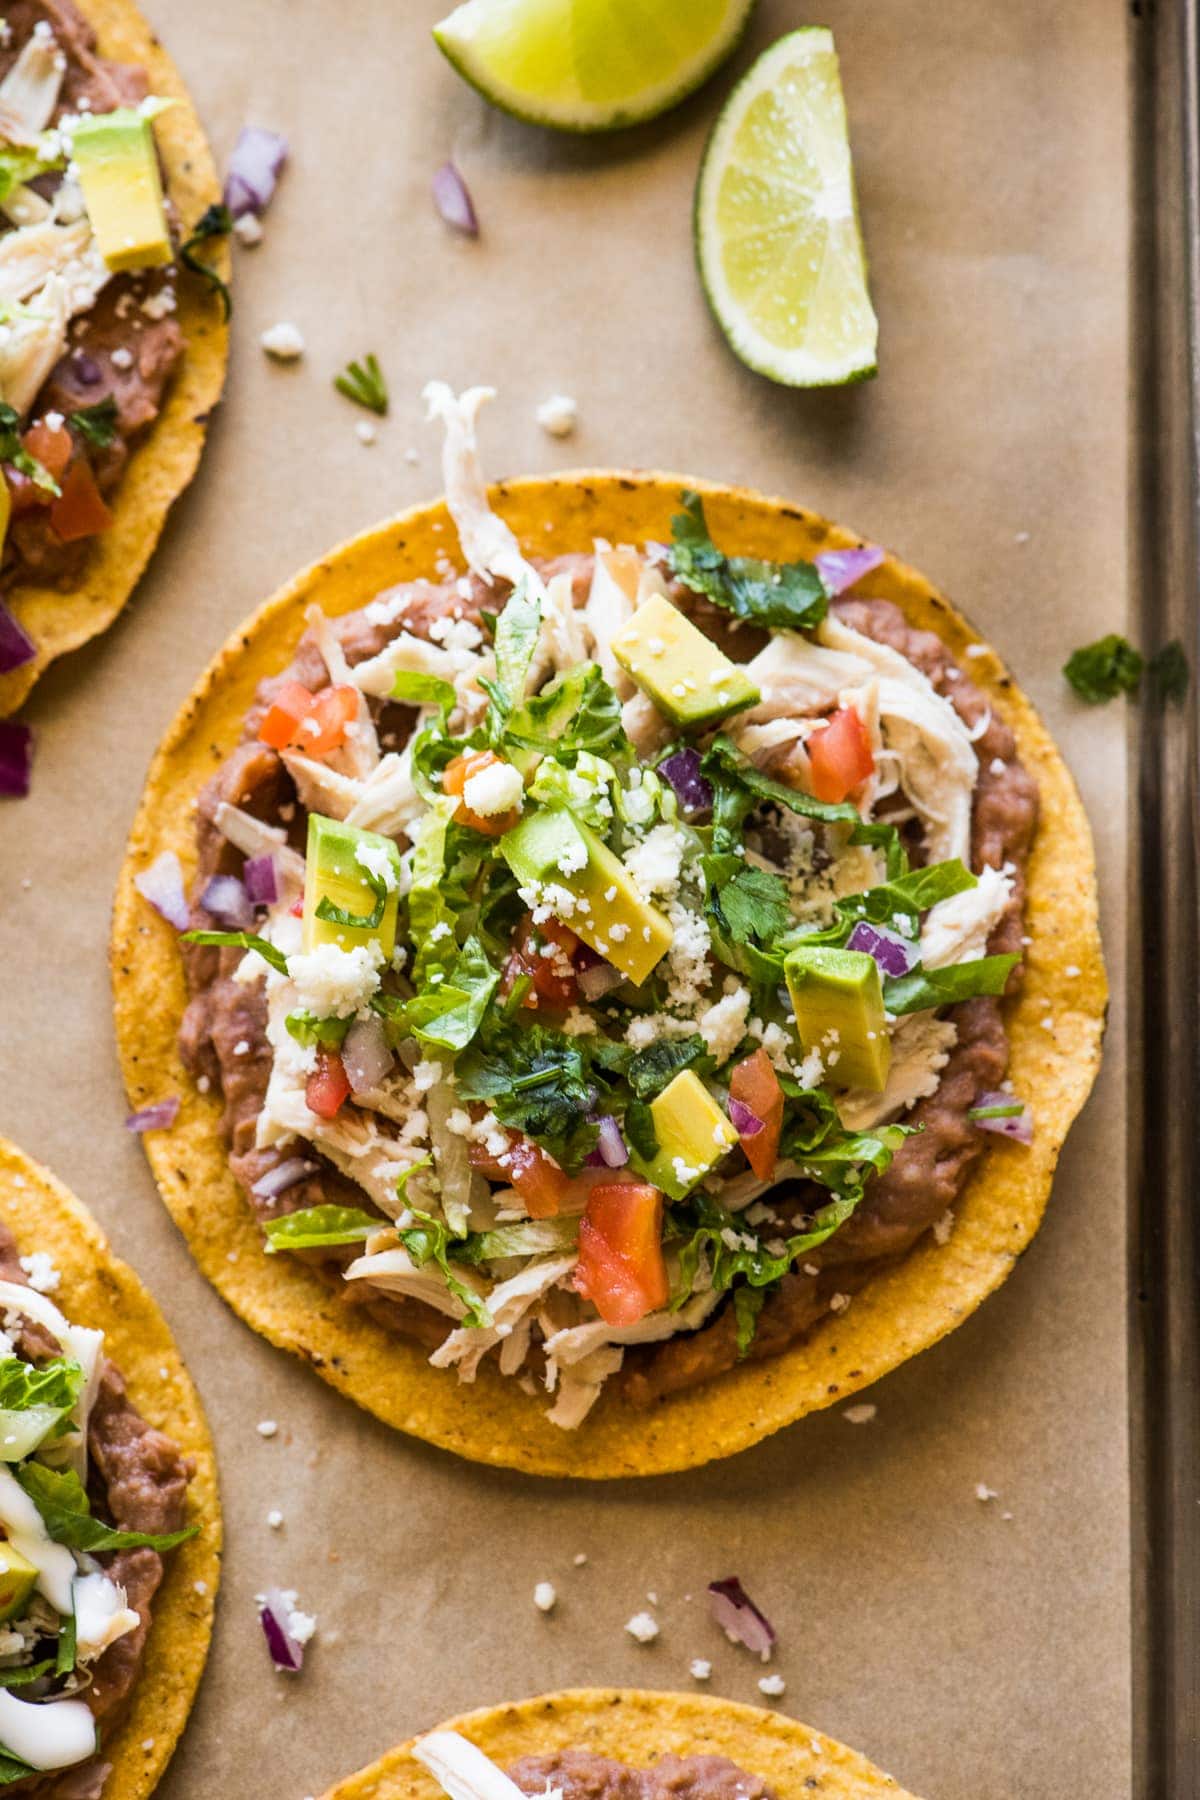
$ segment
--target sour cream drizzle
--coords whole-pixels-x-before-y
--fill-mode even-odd
[[[61,1701],[51,1705],[39,1705],[20,1700],[9,1690],[0,1689],[0,1743],[16,1758],[38,1771],[63,1769],[83,1761],[94,1753],[97,1743],[95,1722],[89,1707],[81,1701]]]
[[[456,1732],[440,1731],[424,1736],[413,1747],[412,1755],[427,1768],[451,1800],[524,1800],[521,1791],[485,1754]],[[561,1800],[560,1790],[549,1790],[545,1800]]]

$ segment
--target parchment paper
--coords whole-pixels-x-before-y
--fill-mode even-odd
[[[40,734],[33,797],[0,809],[1,1129],[51,1165],[94,1209],[163,1303],[206,1399],[222,1459],[229,1550],[215,1655],[192,1726],[161,1794],[299,1800],[448,1712],[574,1682],[688,1687],[691,1657],[712,1657],[714,1689],[755,1700],[761,1666],[721,1638],[705,1614],[706,1581],[736,1571],[778,1626],[786,1709],[863,1749],[928,1800],[1114,1800],[1129,1793],[1129,1580],[1121,983],[1126,801],[1125,724],[1120,705],[1090,713],[1072,702],[1057,671],[1070,648],[1126,621],[1127,143],[1125,13],[1116,0],[955,0],[832,0],[820,10],[840,48],[882,342],[880,379],[848,392],[793,395],[741,370],[710,323],[692,267],[689,204],[703,138],[732,72],[672,118],[611,143],[561,141],[493,114],[456,78],[427,37],[440,0],[147,0],[224,157],[244,119],[287,131],[294,153],[259,249],[240,253],[231,386],[199,475],[124,621],[42,681],[29,714]],[[872,1424],[817,1416],[739,1460],[689,1476],[602,1490],[490,1474],[386,1433],[229,1316],[190,1264],[123,1118],[104,968],[110,894],[148,756],[196,674],[232,626],[284,578],[343,537],[438,489],[436,438],[420,423],[419,387],[431,376],[501,387],[484,439],[496,475],[590,463],[672,467],[783,492],[889,544],[938,581],[993,639],[1052,722],[1083,787],[1097,832],[1116,1002],[1102,1082],[1068,1146],[1045,1229],[1003,1291],[942,1346],[881,1385]],[[299,1681],[270,1672],[252,1600],[270,1582],[296,1587],[321,1627]],[[369,448],[330,379],[347,360],[374,349],[391,380],[394,410]],[[451,236],[429,204],[429,175],[453,151],[471,183],[484,229],[478,245]],[[578,436],[554,443],[533,422],[536,403],[562,389],[580,402]],[[268,364],[257,335],[282,318],[302,328],[308,355],[292,369]],[[793,0],[766,0],[740,62],[807,16]],[[643,1649],[622,1628],[656,1594],[661,1637]],[[542,1578],[560,1593],[549,1617],[531,1604]]]

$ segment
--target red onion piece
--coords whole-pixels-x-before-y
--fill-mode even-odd
[[[147,1106],[129,1115],[125,1121],[125,1129],[138,1134],[168,1128],[174,1124],[180,1109],[180,1100],[178,1096],[171,1096],[164,1100]]]
[[[288,143],[282,136],[260,127],[246,125],[240,132],[231,156],[224,191],[224,202],[236,220],[248,213],[261,214],[270,202],[288,152]]]
[[[597,1121],[599,1130],[596,1148],[592,1155],[599,1160],[594,1166],[604,1166],[612,1169],[623,1167],[629,1162],[629,1153],[616,1118],[611,1115],[604,1115]]]
[[[288,1633],[287,1623],[292,1611],[279,1588],[272,1588],[265,1594],[259,1604],[259,1617],[273,1665],[278,1672],[299,1673],[303,1666],[305,1646]]]
[[[242,878],[247,896],[254,905],[270,906],[276,903],[279,897],[278,879],[275,861],[273,855],[267,854],[246,859]]]
[[[254,925],[254,910],[242,880],[232,875],[216,875],[208,881],[199,898],[200,905],[223,925],[231,929],[248,930]]]
[[[179,858],[173,851],[162,852],[144,871],[135,876],[134,883],[138,890],[169,924],[182,931],[188,928],[189,915]]]
[[[864,546],[854,549],[824,552],[816,555],[815,564],[828,593],[835,597],[845,592],[885,560],[885,551],[879,546]]]
[[[595,1002],[615,988],[621,985],[625,978],[623,974],[606,962],[598,961],[592,965],[579,970],[577,974],[577,983],[584,998],[590,1002]]]
[[[687,748],[673,754],[657,766],[657,773],[666,779],[674,791],[683,811],[691,817],[710,811],[713,803],[713,791],[711,785],[700,773],[701,761],[700,755],[695,749]]]
[[[33,735],[30,727],[7,720],[0,720],[0,797],[24,798],[30,790],[33,741]]]
[[[436,208],[444,221],[458,231],[471,237],[479,237],[479,225],[470,193],[461,175],[452,161],[448,161],[433,175],[432,192]]]
[[[36,657],[36,646],[12,613],[0,602],[0,674],[4,674],[24,665]]]
[[[892,977],[899,977],[909,972],[919,960],[919,945],[886,928],[877,926],[860,920],[855,926],[847,942],[847,948],[853,951],[865,953],[873,957],[883,974]]]
[[[1032,1110],[1027,1103],[1019,1101],[1012,1093],[996,1090],[978,1094],[968,1115],[977,1129],[991,1132],[1027,1146],[1033,1142],[1034,1118]],[[978,1108],[1009,1107],[1020,1104],[1020,1113],[988,1118],[973,1117]]]
[[[317,1163],[298,1157],[292,1157],[284,1160],[262,1175],[251,1187],[252,1194],[261,1198],[272,1198],[296,1185],[318,1169]]]
[[[96,360],[82,351],[77,350],[73,353],[72,360],[73,373],[81,385],[89,387],[98,385],[103,377],[103,370]]]
[[[738,1578],[734,1576],[710,1583],[708,1587],[712,1616],[730,1640],[741,1644],[767,1661],[777,1640],[774,1629],[766,1617],[751,1601]]]
[[[341,1048],[342,1061],[352,1090],[356,1094],[377,1088],[393,1066],[394,1054],[388,1043],[383,1021],[373,1014],[365,1019],[354,1021]]]
[[[740,1137],[754,1136],[764,1129],[764,1121],[743,1102],[731,1096],[728,1108],[729,1117]]]

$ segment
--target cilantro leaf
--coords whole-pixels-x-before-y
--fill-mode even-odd
[[[330,1204],[323,1204],[289,1213],[267,1221],[264,1225],[267,1254],[275,1254],[281,1251],[337,1246],[360,1242],[387,1225],[387,1221],[360,1209]]]
[[[76,410],[69,417],[69,424],[94,448],[103,449],[111,445],[116,435],[118,419],[118,410],[115,397],[110,394],[94,405]]]
[[[829,597],[816,565],[805,562],[778,564],[747,557],[727,557],[715,547],[709,535],[702,500],[694,491],[685,491],[682,496],[684,511],[672,519],[673,543],[667,558],[672,572],[683,584],[738,617],[765,627],[812,631],[825,617]]]
[[[860,920],[880,926],[894,927],[898,920],[908,919],[911,937],[916,937],[920,917],[938,902],[977,886],[977,878],[958,858],[921,867],[862,893],[843,897],[834,903],[835,923],[819,931],[805,933],[794,941],[812,946],[843,946]]]
[[[987,956],[936,970],[915,969],[906,975],[885,981],[883,989],[884,1004],[887,1011],[897,1016],[951,1004],[982,995],[1002,995],[1012,970],[1021,959],[1015,954]]]
[[[537,1025],[528,1026],[493,1016],[487,1022],[483,1036],[456,1064],[458,1091],[463,1100],[485,1100],[502,1124],[519,1130],[542,1145],[568,1172],[575,1172],[596,1143],[597,1124],[587,1116],[596,1108],[597,1086],[590,1077],[579,1042]]]
[[[438,1266],[449,1289],[466,1309],[465,1324],[482,1329],[490,1328],[494,1321],[486,1305],[473,1289],[456,1275],[450,1265],[451,1252],[457,1250],[457,1240],[452,1240],[445,1225],[430,1215],[412,1208],[413,1216],[420,1222],[415,1226],[402,1229],[399,1235],[413,1263],[420,1269],[432,1260]]]
[[[662,1039],[637,1052],[628,1064],[627,1077],[629,1085],[638,1100],[648,1100],[657,1096],[679,1073],[704,1063],[707,1053],[703,1038],[696,1034],[680,1039]]]
[[[29,479],[44,492],[58,497],[61,493],[59,485],[40,462],[22,445],[20,416],[12,406],[0,401],[0,463],[8,464]]]
[[[87,1496],[74,1470],[57,1471],[35,1462],[29,1462],[14,1469],[15,1478],[36,1507],[51,1539],[70,1548],[90,1553],[144,1547],[164,1552],[197,1535],[199,1527],[194,1525],[170,1534],[152,1534],[124,1531],[111,1527],[92,1517]]]
[[[1110,700],[1123,692],[1132,692],[1137,689],[1144,666],[1143,655],[1118,634],[1113,633],[1074,651],[1063,668],[1063,674],[1079,697],[1089,704],[1099,704]]]
[[[708,905],[723,935],[734,943],[767,945],[794,924],[789,900],[787,883],[778,875],[746,864],[741,858],[729,855],[704,857],[701,862],[708,887]]]
[[[228,236],[233,228],[233,217],[228,207],[220,203],[213,203],[205,211],[189,236],[180,247],[179,257],[184,266],[203,281],[221,298],[223,321],[228,321],[232,311],[232,303],[229,287],[215,269],[200,259],[196,252],[199,247],[212,239]]]
[[[660,1148],[649,1103],[641,1100],[633,1100],[627,1105],[623,1121],[624,1134],[631,1149],[646,1162],[654,1161]]]
[[[287,959],[277,947],[259,935],[243,931],[193,930],[181,934],[180,941],[208,945],[239,947],[257,952],[276,971],[286,975],[288,971]]]
[[[884,851],[889,881],[907,872],[908,860],[896,827],[884,823],[864,821],[852,804],[823,802],[763,773],[744,757],[729,737],[719,733],[702,757],[701,772],[714,789],[712,850],[728,854],[740,844],[744,821],[760,802],[767,801],[824,824],[848,824],[851,844],[872,844]]]

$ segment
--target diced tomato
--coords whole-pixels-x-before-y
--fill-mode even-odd
[[[317,1065],[306,1081],[306,1104],[310,1110],[325,1119],[333,1119],[351,1091],[350,1084],[340,1052],[320,1047],[317,1053]]]
[[[467,780],[492,765],[504,761],[489,750],[457,756],[447,765],[442,777],[444,791],[449,795],[462,796]],[[493,837],[501,836],[515,825],[520,815],[517,807],[501,814],[487,815],[476,814],[463,800],[454,814],[456,822]]]
[[[593,1186],[580,1226],[579,1259],[575,1276],[576,1289],[593,1302],[606,1324],[617,1326],[635,1324],[648,1313],[667,1304],[669,1289],[662,1245],[663,1198],[659,1190],[647,1184],[624,1181]]]
[[[531,1217],[538,1219],[557,1216],[572,1187],[571,1177],[540,1146],[520,1133],[509,1132],[507,1150],[496,1155],[484,1144],[472,1144],[469,1157],[472,1168],[494,1180],[506,1180],[522,1198]]]
[[[357,720],[360,702],[359,689],[347,684],[323,689],[314,699],[310,713],[301,721],[296,744],[307,755],[318,758],[324,757],[345,743],[347,726]]]
[[[844,707],[832,715],[828,724],[807,739],[806,745],[811,767],[813,794],[821,801],[840,804],[874,771],[875,763],[867,730],[858,711],[852,707]]]
[[[52,529],[61,542],[71,542],[97,535],[108,529],[112,523],[112,514],[101,496],[92,468],[85,455],[79,453],[60,482],[61,494],[50,503],[49,520]]]
[[[506,963],[501,982],[501,993],[506,997],[521,976],[527,975],[532,983],[521,1004],[530,1009],[547,1008],[565,1010],[578,1003],[579,991],[574,968],[566,966],[580,944],[576,934],[555,918],[551,917],[537,925],[528,913],[521,924],[515,946]],[[552,947],[555,953],[549,956],[541,954],[545,947]]]
[[[29,427],[22,435],[22,447],[43,466],[47,472],[56,482],[60,482],[72,458],[74,443],[70,432],[64,424],[54,427],[42,420]]]
[[[741,1146],[755,1174],[762,1180],[770,1180],[775,1168],[783,1120],[784,1095],[774,1068],[764,1049],[760,1048],[734,1066],[730,1081],[730,1096],[743,1104],[762,1121],[762,1130],[740,1137]]]
[[[302,919],[304,914],[304,904],[302,895],[295,900],[289,910],[291,915]]]
[[[259,739],[280,752],[296,741],[301,723],[311,712],[315,697],[309,689],[299,682],[289,680],[279,689],[260,726]]]

